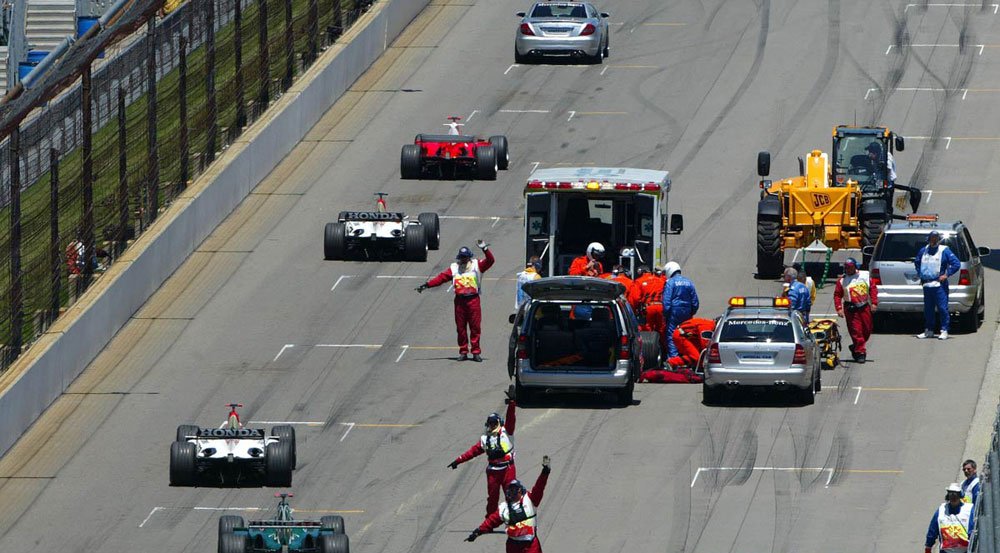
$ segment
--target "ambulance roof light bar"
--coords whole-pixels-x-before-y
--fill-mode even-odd
[[[659,192],[661,188],[660,184],[654,182],[638,183],[610,183],[606,181],[600,182],[596,181],[582,182],[565,182],[545,181],[531,180],[526,185],[526,189],[532,189],[590,191]]]
[[[734,296],[729,299],[728,304],[729,308],[741,308],[754,307],[758,308],[765,307],[771,307],[786,308],[790,307],[790,300],[786,297],[750,296],[752,297],[740,296]]]

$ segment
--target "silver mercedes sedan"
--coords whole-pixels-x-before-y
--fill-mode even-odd
[[[608,13],[599,12],[591,3],[569,2],[539,2],[534,5],[528,13],[518,11],[516,15],[522,18],[515,39],[515,63],[526,63],[543,56],[578,57],[599,65],[609,53],[609,38]]]

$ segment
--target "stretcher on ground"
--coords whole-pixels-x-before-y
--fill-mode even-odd
[[[820,349],[822,360],[822,368],[828,370],[834,369],[839,363],[839,354],[842,348],[841,336],[838,324],[835,319],[823,318],[818,318],[810,321],[807,326],[808,330],[812,333]]]

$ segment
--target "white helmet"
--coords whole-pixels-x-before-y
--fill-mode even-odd
[[[588,258],[592,260],[599,260],[603,258],[605,250],[602,244],[598,242],[593,242],[588,245],[586,252]]]
[[[681,267],[678,263],[674,261],[670,261],[664,265],[663,270],[667,279],[671,278],[675,273],[681,272]]]

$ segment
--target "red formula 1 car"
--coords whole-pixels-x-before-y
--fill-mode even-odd
[[[441,178],[454,178],[463,172],[470,173],[476,178],[484,180],[496,180],[498,170],[507,170],[509,162],[507,138],[502,135],[492,136],[488,139],[460,134],[459,127],[464,126],[458,122],[461,117],[453,116],[448,118],[451,122],[444,125],[450,128],[448,134],[417,134],[413,144],[403,145],[401,155],[401,179],[420,179],[426,174]]]

